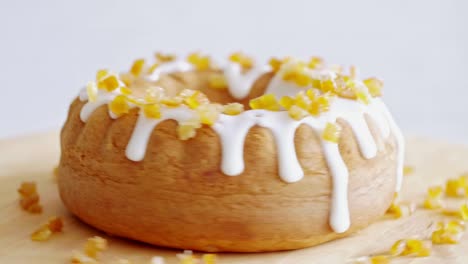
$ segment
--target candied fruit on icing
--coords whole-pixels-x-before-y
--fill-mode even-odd
[[[321,91],[326,92],[332,92],[336,91],[336,86],[333,80],[327,79],[329,80],[325,80],[321,81],[320,86]]]
[[[154,63],[150,66],[149,66],[147,70],[148,74],[150,74],[154,73],[154,72],[160,65],[160,63]]]
[[[109,75],[105,77],[98,81],[97,85],[99,89],[102,89],[110,92],[118,88],[120,85],[118,78],[116,75]]]
[[[216,262],[216,254],[203,254],[202,256],[202,260],[204,264],[215,264]]]
[[[424,257],[429,256],[431,252],[431,243],[428,241],[426,241],[418,239],[406,239],[406,244],[405,248],[401,254],[402,256],[413,255],[411,256]]]
[[[437,229],[433,232],[431,237],[432,243],[437,244],[455,244],[459,242],[462,236],[465,229],[465,225],[463,221],[455,221],[453,220],[447,223],[441,222],[440,221],[437,225]]]
[[[459,178],[455,179],[451,179],[447,180],[445,190],[447,196],[452,197],[462,197],[466,195],[465,190],[465,186],[463,186],[463,180],[460,179],[462,178]]]
[[[279,111],[281,108],[281,106],[277,100],[274,94],[266,94],[259,97],[250,100],[249,104],[252,109],[263,109],[273,111]]]
[[[296,84],[296,85],[300,87],[304,87],[312,84],[312,77],[306,72],[305,65],[302,63],[296,63],[292,65],[288,65],[288,68],[285,69],[282,77],[284,81],[292,82]]]
[[[300,120],[307,116],[308,114],[308,112],[301,108],[296,105],[292,105],[288,110],[288,113],[290,117],[296,120]]]
[[[215,123],[219,116],[221,110],[221,106],[217,104],[204,104],[206,105],[202,105],[196,109],[199,115],[200,121],[203,124],[209,125],[213,125]]]
[[[155,119],[159,119],[161,116],[160,106],[157,104],[147,104],[143,106],[143,111],[146,117]]]
[[[288,96],[284,96],[279,100],[279,104],[284,108],[288,110],[295,104],[295,100],[292,98]]]
[[[135,76],[137,77],[141,75],[144,69],[145,65],[145,60],[143,59],[138,59],[136,60],[135,60],[130,70],[130,73]]]
[[[334,123],[327,123],[322,133],[322,138],[327,141],[334,143],[338,143],[340,137],[341,129],[338,124]]]
[[[230,103],[225,105],[224,104],[222,112],[225,114],[230,115],[237,115],[243,112],[244,110],[244,105],[243,105],[239,103]]]
[[[219,89],[226,89],[228,85],[227,81],[224,75],[211,75],[209,79],[209,84],[210,88]]]
[[[90,238],[89,238],[85,244],[84,247],[84,251],[86,255],[92,258],[96,258],[99,253],[107,249],[108,243],[107,245],[107,240],[101,237],[97,236],[94,237]]]
[[[424,208],[432,210],[435,209],[439,209],[444,207],[444,203],[443,203],[442,199],[436,198],[429,198],[429,197],[425,199],[423,205]]]
[[[119,115],[125,114],[129,112],[130,107],[127,101],[127,97],[123,95],[118,95],[110,102],[109,107],[110,109],[114,114]]]
[[[165,63],[166,62],[170,62],[176,60],[176,55],[172,54],[167,54],[159,52],[158,51],[155,55],[155,57],[157,60],[157,61]]]
[[[383,81],[380,80],[376,78],[369,78],[362,81],[367,87],[369,92],[373,97],[377,97],[382,96]]]
[[[370,259],[370,263],[373,264],[388,264],[390,263],[390,259],[389,256],[383,255],[379,255],[375,256],[372,256]]]
[[[465,203],[461,205],[459,211],[460,209],[460,216],[462,220],[467,221],[468,221],[468,204],[466,203]]]
[[[120,87],[120,92],[124,95],[130,95],[132,94],[132,90],[130,88],[126,87]]]
[[[235,52],[229,56],[229,60],[232,62],[237,63],[245,70],[251,69],[253,67],[254,63],[252,58],[240,52]]]
[[[184,122],[180,122],[177,128],[177,132],[179,139],[183,140],[187,140],[196,136],[196,129],[200,128],[201,124],[199,120],[189,120]]]
[[[86,90],[89,102],[95,102],[97,100],[98,92],[98,88],[95,82],[88,82],[86,86]]]
[[[162,104],[168,107],[176,107],[180,106],[183,102],[183,98],[182,98],[178,96],[177,97],[167,98],[162,98],[160,101]]]
[[[322,58],[318,57],[312,57],[309,61],[308,65],[307,66],[312,69],[315,69],[322,65],[324,64],[322,63],[324,63]]]
[[[145,90],[145,95],[144,99],[146,103],[148,103],[152,104],[160,101],[164,96],[164,89],[160,87],[150,87]]]
[[[179,95],[183,98],[183,100],[184,104],[188,106],[189,108],[194,109],[198,108],[201,105],[209,103],[209,101],[207,97],[201,92],[197,90],[184,89]]]
[[[209,57],[207,56],[203,56],[197,53],[192,53],[187,57],[187,61],[193,65],[197,70],[207,70],[209,69],[211,65],[211,61]]]
[[[284,62],[280,59],[275,58],[271,58],[269,61],[269,64],[272,69],[272,70],[274,73],[278,72],[281,67],[283,63]]]
[[[96,81],[98,82],[109,74],[109,71],[106,69],[100,69],[102,70],[98,70],[96,74]]]
[[[393,256],[398,256],[402,254],[406,247],[406,241],[404,239],[400,239],[394,243],[390,249],[390,254]]]

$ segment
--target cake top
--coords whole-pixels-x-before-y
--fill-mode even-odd
[[[241,52],[237,52],[230,55],[225,66],[215,62],[208,56],[198,53],[193,53],[184,58],[179,58],[172,54],[156,53],[151,64],[144,59],[138,59],[134,61],[128,72],[118,73],[107,70],[98,70],[95,81],[89,82],[86,87],[86,97],[91,102],[96,101],[99,97],[109,93],[115,95],[109,105],[110,111],[117,117],[127,113],[133,107],[139,107],[147,117],[157,119],[162,117],[161,108],[188,108],[194,110],[197,114],[187,129],[181,129],[186,133],[179,133],[180,139],[187,139],[195,136],[195,130],[203,125],[213,125],[218,119],[220,114],[235,115],[251,110],[286,111],[293,120],[300,120],[308,116],[318,117],[329,111],[331,102],[337,98],[347,99],[363,105],[369,104],[371,98],[381,97],[383,83],[380,79],[372,77],[363,80],[358,77],[358,68],[351,66],[347,74],[342,67],[336,65],[328,66],[320,57],[313,57],[308,61],[287,57],[280,59],[272,57],[267,65],[258,65],[255,60]],[[185,89],[174,95],[169,95],[164,88],[157,85],[156,81],[163,75],[175,72],[192,71],[222,71],[222,74],[211,76],[209,82],[210,89],[227,89],[233,98],[242,99],[248,95],[253,84],[263,73],[272,72],[274,76],[263,95],[250,100],[249,105],[250,109],[244,111],[244,105],[236,102],[225,104],[211,102],[205,94],[197,90]],[[331,123],[328,131],[336,131],[323,136],[332,141],[337,141],[337,128]]]

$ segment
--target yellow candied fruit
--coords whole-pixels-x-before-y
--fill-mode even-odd
[[[177,128],[177,132],[179,139],[183,140],[187,140],[191,138],[195,137],[196,133],[196,129],[200,128],[201,126],[200,121],[196,120],[188,120],[190,121],[180,122],[178,127]]]
[[[374,97],[378,97],[382,96],[383,81],[380,80],[376,78],[368,78],[370,79],[365,79],[363,82],[367,87],[370,94]]]
[[[101,237],[97,236],[94,237],[90,238],[89,238],[85,244],[84,249],[84,251],[86,255],[92,258],[96,258],[99,253],[107,249],[107,240]]]
[[[159,52],[158,51],[155,55],[155,58],[160,62],[170,62],[175,60],[176,59],[176,55],[172,54],[166,54]]]
[[[432,210],[435,209],[439,209],[444,207],[444,205],[443,201],[439,198],[426,198],[424,201],[423,206],[424,208]]]
[[[110,92],[116,89],[120,86],[119,81],[117,76],[113,75],[108,75],[108,76],[103,78],[98,81],[97,85],[99,89],[103,89]]]
[[[228,85],[226,78],[222,75],[211,75],[209,79],[209,84],[210,88],[219,89],[226,89]]]
[[[253,66],[254,65],[253,60],[252,58],[240,52],[235,52],[229,56],[229,60],[233,62],[237,63],[245,70],[251,69]]]
[[[97,264],[101,263],[99,261],[84,254],[79,252],[74,252],[71,258],[70,263],[73,264]]]
[[[305,67],[301,64],[297,64],[288,69],[286,69],[282,76],[284,81],[287,81],[292,82],[301,87],[303,87],[308,86],[312,84],[312,77],[308,75],[305,71]]]
[[[410,215],[414,212],[416,208],[414,203],[407,203],[403,204],[399,204],[395,206],[394,210],[394,214],[396,218],[400,218],[409,216]]]
[[[319,96],[319,95],[316,89],[308,89],[306,92],[307,97],[311,100],[314,100],[318,98]]]
[[[249,104],[252,109],[263,109],[273,111],[279,111],[281,108],[281,106],[277,100],[274,94],[266,94],[259,97],[250,100]]]
[[[205,104],[197,108],[197,111],[199,115],[200,121],[203,124],[209,125],[213,125],[219,117],[221,106],[216,104]]]
[[[118,95],[110,102],[109,107],[112,112],[117,115],[120,115],[128,113],[130,108],[127,101],[127,97],[123,95]]]
[[[373,264],[388,264],[390,263],[390,259],[389,256],[383,255],[379,255],[375,256],[372,256],[370,259],[370,263]]]
[[[44,241],[49,240],[52,235],[52,231],[46,226],[44,226],[42,227],[31,234],[31,240],[36,241]]]
[[[403,239],[402,239],[395,242],[390,249],[390,254],[393,256],[398,256],[402,254],[406,247],[406,241]]]
[[[403,170],[403,174],[405,175],[409,175],[414,173],[414,167],[410,166],[404,166]]]
[[[207,56],[201,56],[200,54],[196,53],[192,53],[187,57],[187,61],[193,65],[197,70],[207,70],[210,68],[211,62],[210,58]]]
[[[143,106],[143,111],[146,117],[155,119],[159,119],[161,116],[160,106],[157,104],[147,104]]]
[[[279,104],[284,108],[288,110],[295,104],[295,100],[292,98],[288,96],[284,96],[279,100]]]
[[[462,197],[466,196],[466,189],[465,191],[466,186],[463,186],[464,184],[463,178],[459,178],[455,179],[451,179],[447,180],[446,185],[445,192],[446,190],[446,195],[450,197]]]
[[[459,211],[460,209],[460,216],[463,221],[468,221],[468,204],[466,203],[461,205]]]
[[[279,59],[275,58],[271,58],[269,61],[269,65],[271,66],[272,70],[274,73],[278,72],[281,67],[283,63],[283,61]]]
[[[366,104],[366,105],[370,103],[370,100],[368,94],[364,91],[360,89],[357,89],[355,92],[355,93],[357,100],[364,104]]]
[[[403,256],[411,255],[419,257],[425,257],[430,255],[431,251],[431,244],[429,241],[425,241],[418,239],[407,239],[405,248],[401,254]]]
[[[137,77],[141,75],[145,66],[145,60],[143,59],[139,59],[135,60],[130,70],[130,73],[135,76]]]
[[[162,98],[160,102],[164,105],[168,107],[177,107],[179,106],[183,103],[183,99],[180,97],[174,97],[170,98]]]
[[[325,80],[320,82],[320,88],[322,92],[335,92],[336,88],[336,86],[333,80]]]
[[[386,213],[390,213],[391,214],[396,212],[396,208],[400,201],[399,198],[399,194],[396,192],[395,191],[392,202],[389,208],[388,208]]]
[[[300,120],[307,116],[308,114],[308,112],[301,108],[295,105],[293,105],[288,109],[288,113],[290,117],[296,120]]]
[[[312,69],[315,69],[322,65],[323,65],[324,62],[322,58],[318,57],[312,57],[309,61],[308,65],[307,66]]]
[[[150,87],[145,90],[145,93],[144,100],[146,103],[153,104],[160,101],[164,96],[164,89],[160,87]]]
[[[310,107],[311,103],[312,103],[308,96],[302,91],[298,93],[297,93],[295,97],[294,104],[306,110]]]
[[[428,197],[431,198],[441,198],[443,194],[444,191],[442,186],[433,186],[428,189]]]
[[[87,91],[88,100],[91,102],[95,102],[97,99],[98,92],[98,88],[95,82],[88,82],[86,86],[86,93]]]
[[[325,128],[322,133],[322,138],[327,141],[334,143],[338,143],[341,131],[341,128],[335,123],[327,123],[326,127]]]
[[[216,262],[216,254],[203,254],[202,256],[202,260],[204,264],[215,264]]]
[[[125,95],[130,95],[132,94],[132,90],[130,88],[124,87],[120,87],[120,92]]]
[[[464,222],[458,221],[451,221],[447,223],[440,222],[437,224],[437,228],[432,234],[431,238],[433,243],[436,244],[455,244],[459,242],[463,234],[464,229],[465,231],[465,226]]]
[[[307,110],[312,115],[316,116],[320,114],[329,110],[330,102],[330,100],[327,94],[325,94],[318,97],[318,98],[311,103]]]
[[[148,74],[152,74],[160,65],[160,63],[156,63],[152,64],[151,66],[149,66],[147,70]]]
[[[204,104],[210,103],[207,97],[201,92],[197,90],[193,90],[185,89],[178,95],[183,98],[183,102],[190,108],[195,109]]]
[[[100,69],[102,70],[98,70],[96,74],[96,81],[98,82],[108,75],[109,73],[110,72],[106,69]]]
[[[243,112],[244,110],[244,105],[243,105],[239,103],[230,103],[223,106],[223,113],[229,115],[237,115]]]

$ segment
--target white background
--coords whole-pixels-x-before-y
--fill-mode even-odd
[[[233,51],[241,50],[267,60],[271,55],[324,56],[329,62],[359,65],[364,76],[377,75],[385,80],[385,99],[405,132],[437,137],[452,141],[468,143],[468,1],[432,0],[411,1],[407,0],[375,1],[371,0],[351,1],[252,1],[200,1],[95,1],[91,0],[69,1],[14,1],[0,0],[0,138],[35,132],[59,129],[65,118],[68,105],[83,84],[93,78],[97,69],[107,67],[125,71],[136,57],[151,57],[156,50],[184,53],[195,50],[205,51],[217,56],[225,56]]]

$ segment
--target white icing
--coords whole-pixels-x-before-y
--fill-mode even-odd
[[[175,60],[177,61],[167,62],[162,64],[158,66],[148,78],[149,80],[156,81],[159,79],[160,75],[165,74],[177,72],[183,72],[190,71],[194,69],[193,65],[184,60]]]
[[[255,67],[244,73],[242,71],[242,67],[237,63],[228,63],[224,69],[224,75],[227,81],[228,85],[228,90],[231,96],[239,100],[243,99],[248,96],[254,83],[260,76],[268,71],[270,67]]]
[[[365,159],[372,159],[377,155],[378,151],[376,142],[372,135],[366,120],[366,116],[370,117],[377,126],[378,130],[384,138],[388,138],[392,133],[397,140],[397,170],[396,191],[400,190],[402,178],[404,153],[404,139],[392,116],[383,102],[379,99],[372,98],[367,106],[350,99],[334,98],[329,110],[318,117],[308,116],[300,120],[291,119],[286,111],[249,110],[235,116],[221,114],[219,118],[212,127],[219,137],[222,149],[221,168],[222,172],[229,176],[236,176],[242,174],[245,168],[244,159],[244,145],[246,137],[252,127],[256,125],[269,129],[274,137],[278,159],[278,174],[283,181],[291,183],[301,180],[304,176],[304,172],[297,157],[294,140],[296,130],[301,124],[305,124],[321,134],[327,123],[342,119],[348,123],[353,132],[361,153]],[[330,225],[335,232],[340,233],[345,232],[350,227],[350,219],[348,205],[348,191],[349,171],[340,153],[338,144],[328,142],[322,139],[321,143],[324,157],[328,166],[332,182],[331,203],[330,207],[329,220]],[[186,107],[170,108],[161,108],[161,119],[154,119],[148,118],[140,111],[135,127],[126,149],[126,156],[133,161],[140,161],[144,159],[152,132],[158,124],[165,120],[171,119],[180,122],[188,121],[196,117],[196,112]],[[224,70],[230,89],[231,96],[241,99],[248,95],[253,84],[260,75],[264,73],[265,69],[255,69],[243,74],[239,65],[231,62]],[[96,102],[86,102],[81,111],[80,116],[82,121],[86,122],[91,114],[99,107],[112,101],[120,91],[107,92],[100,90]],[[277,74],[271,81],[267,88],[266,93],[272,93],[278,97],[285,96],[293,96],[299,92],[300,88],[284,81]],[[150,78],[157,80],[161,74],[177,71],[187,71],[193,69],[192,65],[186,62],[176,61],[161,65]],[[333,77],[334,72],[310,71],[310,75],[320,79]],[[88,96],[83,90],[79,95],[81,101],[86,101]],[[110,117],[115,118],[119,117],[109,111]]]

